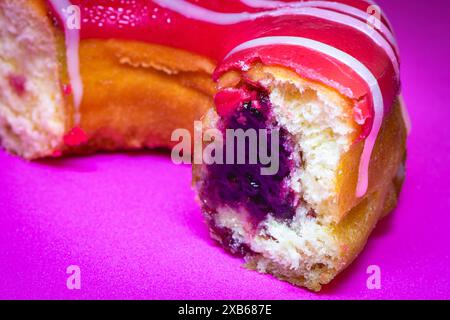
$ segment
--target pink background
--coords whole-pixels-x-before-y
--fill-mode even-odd
[[[450,189],[448,185],[450,174],[450,130],[448,124],[450,109],[444,102],[450,89],[448,60],[450,56],[450,2],[433,0],[424,2],[404,0],[379,0],[395,28],[401,49],[403,90],[413,121],[413,131],[410,137],[407,180],[398,209],[391,216],[380,223],[359,259],[319,295],[241,268],[241,259],[228,255],[210,239],[190,187],[190,167],[174,166],[166,154],[155,152],[123,154],[108,154],[29,163],[0,151],[0,298],[63,299],[344,299],[386,299],[450,298]],[[66,267],[73,264],[81,267],[82,290],[69,291],[66,287]],[[382,273],[382,290],[368,290],[366,286],[368,265],[379,265]]]

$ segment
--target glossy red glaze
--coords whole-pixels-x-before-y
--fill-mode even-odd
[[[399,82],[393,65],[387,53],[367,35],[355,28],[321,18],[304,15],[265,16],[253,20],[224,25],[192,19],[185,16],[188,12],[177,13],[161,6],[150,0],[135,0],[126,2],[122,0],[71,0],[72,4],[79,5],[81,9],[81,39],[118,39],[148,42],[183,49],[206,56],[216,61],[218,65],[215,75],[215,80],[225,72],[232,69],[241,70],[257,60],[267,65],[278,65],[293,69],[302,77],[325,84],[337,90],[346,96],[359,102],[355,111],[355,116],[360,123],[364,125],[364,132],[369,132],[374,114],[368,85],[350,68],[338,60],[310,49],[287,45],[276,45],[253,48],[239,52],[225,59],[228,53],[237,46],[250,40],[261,37],[280,36],[302,37],[318,41],[338,49],[354,57],[367,67],[377,80],[383,94],[385,114],[388,113],[399,90]],[[217,0],[190,0],[189,3],[220,13],[261,12],[274,9],[250,7],[238,0],[221,1]],[[362,0],[333,0],[366,11],[371,4]],[[290,4],[295,1],[285,1]]]

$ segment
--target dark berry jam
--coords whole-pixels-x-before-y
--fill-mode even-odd
[[[220,239],[220,243],[223,247],[228,249],[229,251],[237,256],[243,257],[252,253],[250,248],[247,244],[238,242],[233,236],[233,232],[231,229],[217,226],[213,221],[210,225],[211,229],[216,236]]]
[[[234,143],[234,160],[231,165],[228,160],[225,164],[213,164],[208,166],[208,177],[202,189],[202,195],[210,207],[221,207],[226,206],[236,209],[245,208],[256,224],[265,219],[269,214],[280,219],[292,219],[295,213],[296,201],[295,194],[288,188],[287,183],[293,165],[292,154],[294,149],[291,138],[285,130],[279,130],[279,167],[275,175],[263,175],[260,169],[269,166],[262,164],[259,157],[256,164],[250,164],[250,151],[258,154],[258,150],[250,150],[249,139],[245,139],[245,164],[237,164],[237,143]],[[228,115],[222,118],[219,125],[223,131],[224,138],[226,129],[242,130],[254,129],[257,133],[261,129],[266,129],[266,139],[262,141],[267,143],[267,155],[271,156],[271,139],[277,124],[271,115],[271,105],[267,93],[260,89],[252,89],[251,100],[243,101]],[[228,140],[224,139],[223,148],[225,159]],[[256,134],[257,140],[259,145],[261,137]]]

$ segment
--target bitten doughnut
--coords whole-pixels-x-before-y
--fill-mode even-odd
[[[272,175],[262,175],[263,164],[197,164],[193,166],[194,188],[213,237],[229,251],[244,256],[247,267],[313,290],[319,290],[350,264],[361,251],[377,222],[395,207],[404,177],[408,116],[400,94],[399,53],[390,22],[370,0],[301,1],[243,0],[224,1],[206,0],[28,0],[0,0],[0,138],[5,149],[29,159],[100,150],[172,147],[171,134],[177,128],[193,129],[193,121],[202,119],[204,133],[212,129],[224,133],[229,129],[263,129],[279,141],[278,170]],[[223,140],[221,147],[225,150],[229,141]],[[270,149],[270,139],[261,143]]]

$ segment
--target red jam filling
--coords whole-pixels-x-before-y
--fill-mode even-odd
[[[18,96],[22,96],[25,94],[26,90],[26,78],[22,75],[14,74],[10,74],[8,78],[9,84],[13,89]]]
[[[87,142],[88,141],[88,137],[85,131],[79,127],[75,127],[68,133],[64,136],[64,143],[66,146],[73,147],[79,146]]]

